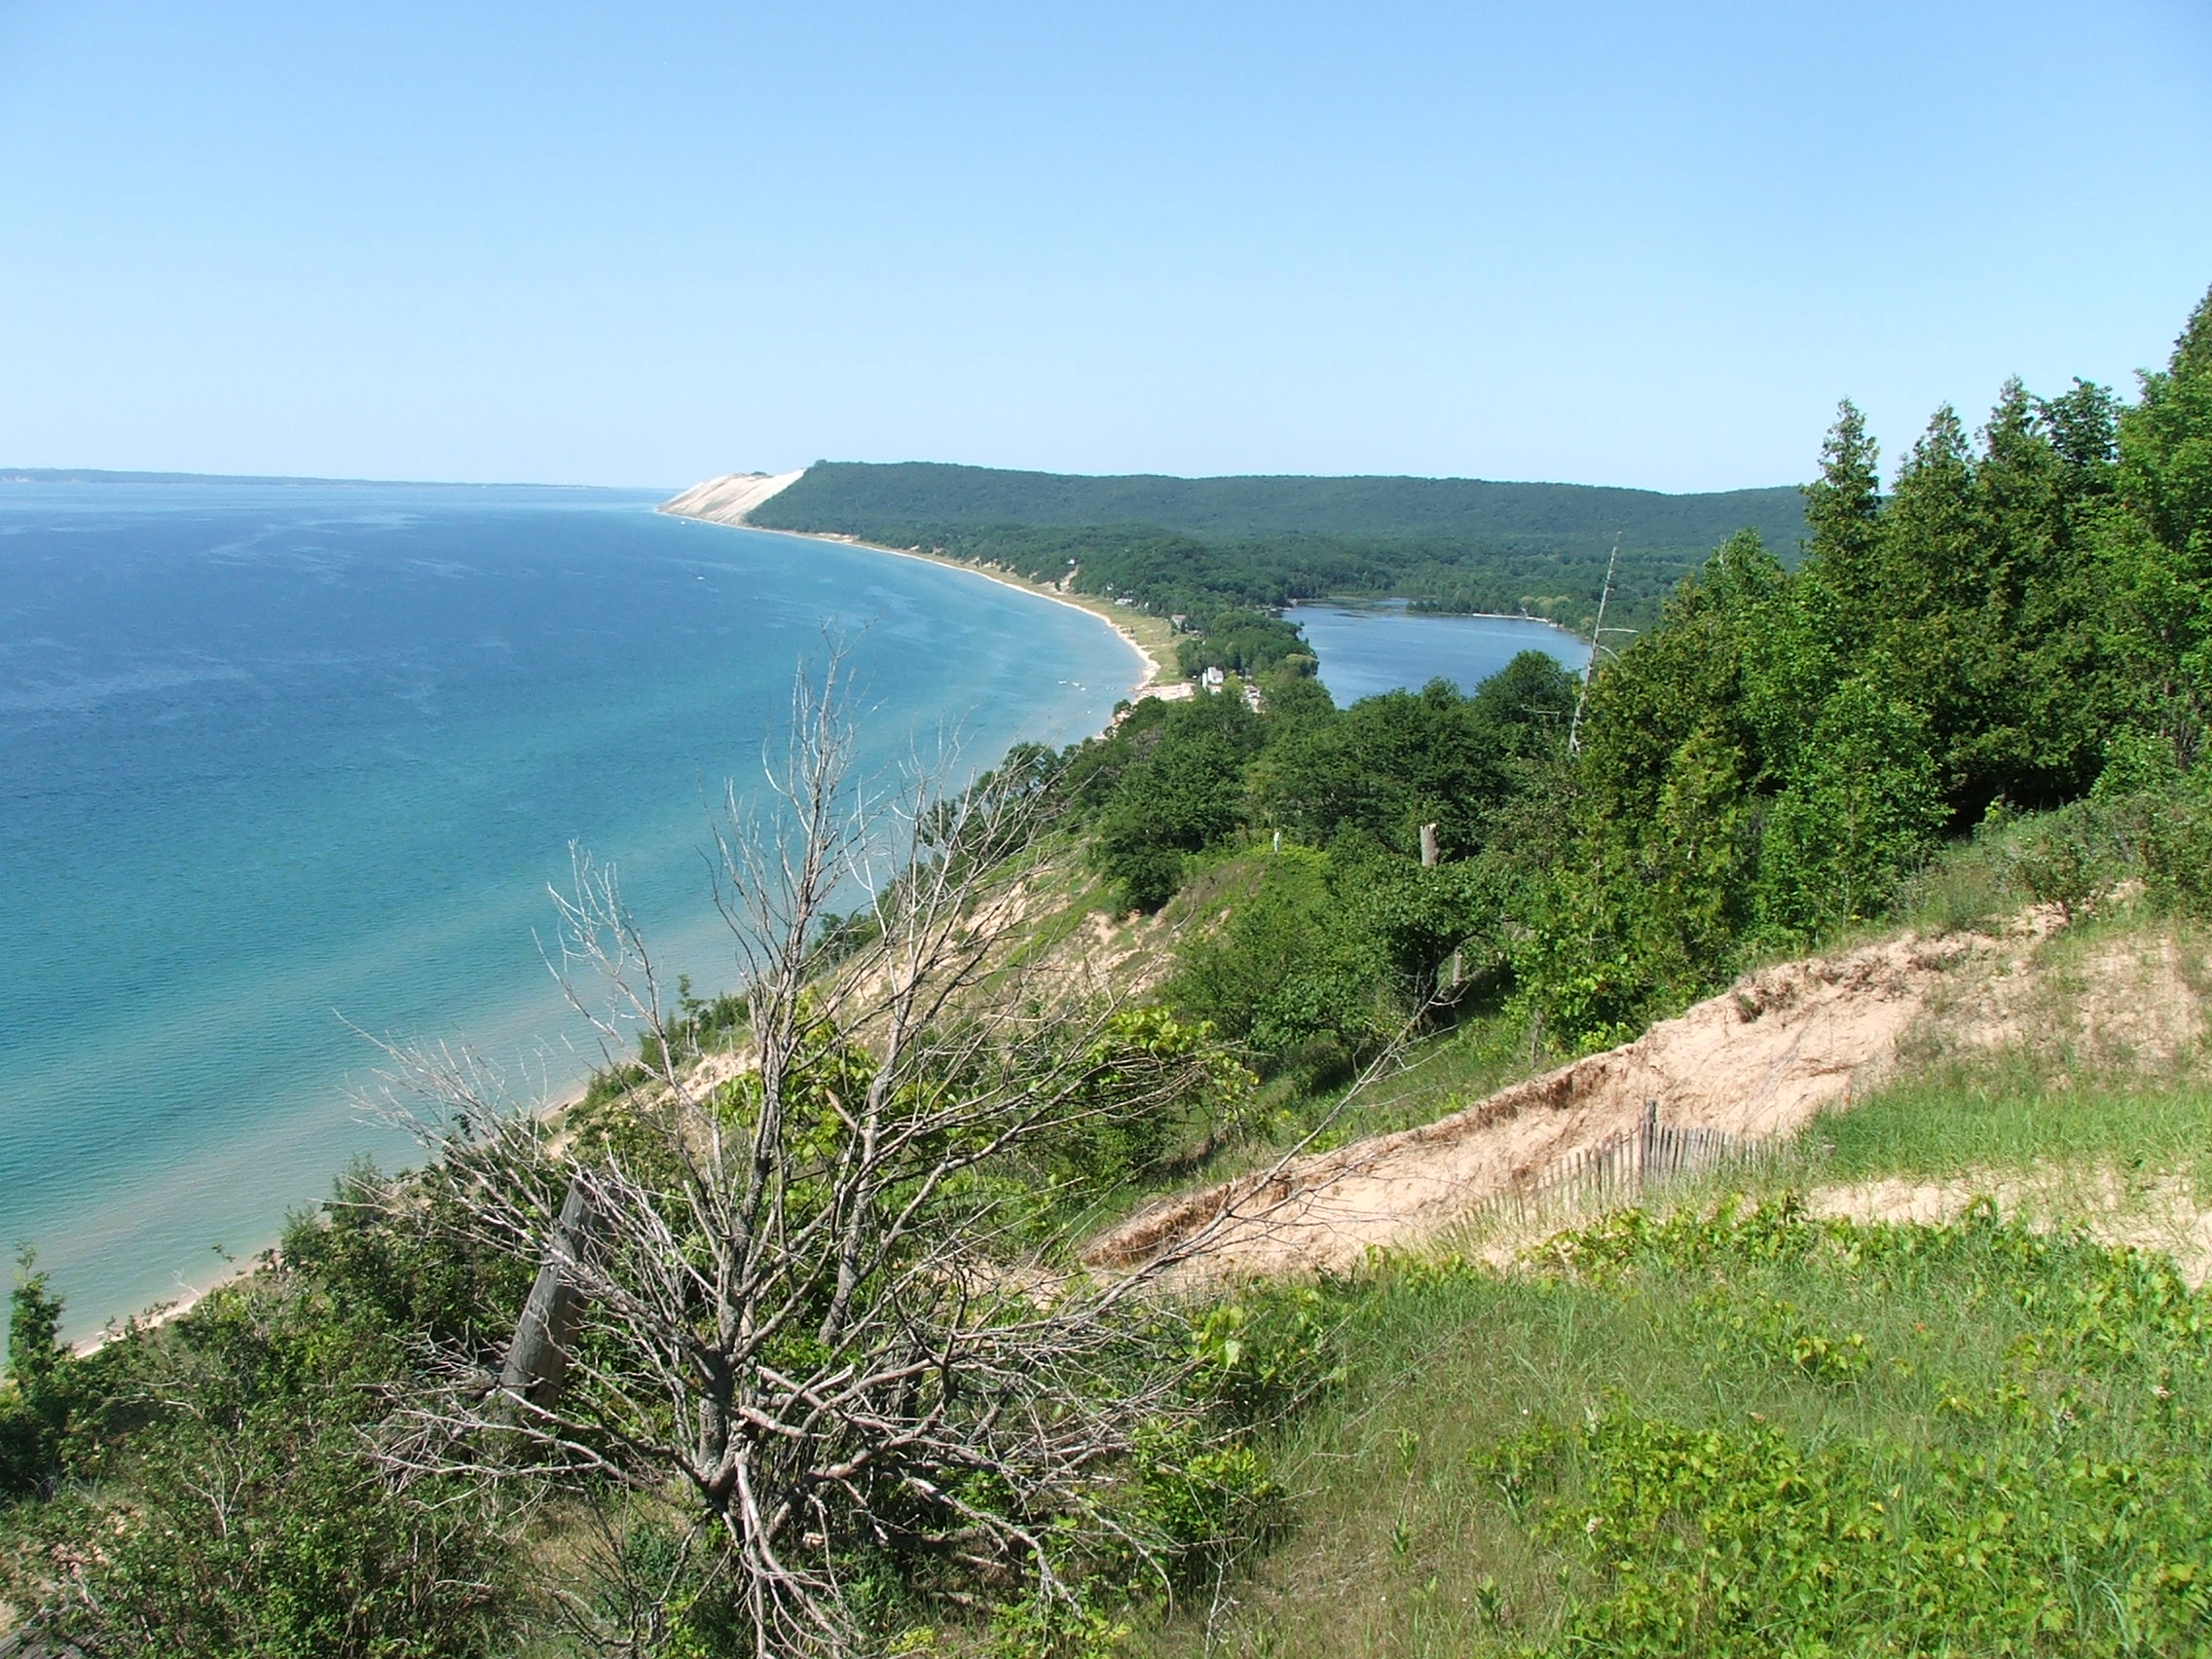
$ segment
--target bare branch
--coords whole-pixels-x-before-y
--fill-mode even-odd
[[[461,1197],[464,1240],[542,1266],[526,1338],[498,1377],[468,1355],[448,1354],[435,1392],[394,1405],[382,1455],[402,1471],[464,1471],[486,1480],[589,1476],[647,1492],[682,1486],[719,1536],[762,1654],[850,1649],[838,1567],[855,1546],[911,1550],[1025,1572],[1044,1594],[1059,1594],[1046,1523],[1093,1509],[1104,1472],[1145,1426],[1184,1413],[1178,1352],[1139,1295],[1151,1271],[1108,1281],[1064,1272],[1029,1242],[1035,1198],[1012,1174],[1088,1125],[1170,1110],[1209,1085],[1201,1059],[1130,1042],[1112,989],[1029,969],[1007,947],[1021,924],[1018,852],[1034,830],[1035,799],[1017,778],[948,789],[945,764],[855,781],[843,658],[833,651],[819,676],[800,675],[760,811],[728,797],[715,893],[744,977],[745,1046],[730,1064],[706,1064],[687,1045],[611,872],[577,854],[572,892],[562,896],[558,968],[571,1000],[614,1053],[632,1026],[652,1073],[598,1131],[557,1133],[500,1101],[464,1056],[394,1053],[405,1090],[428,1102],[439,1178]],[[845,895],[862,898],[864,918],[830,961],[821,940]]]

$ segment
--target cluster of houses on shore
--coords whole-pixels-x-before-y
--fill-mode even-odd
[[[1132,701],[1152,698],[1166,701],[1188,700],[1200,693],[1215,694],[1225,691],[1232,680],[1219,666],[1208,666],[1197,678],[1150,683],[1135,692]],[[1263,699],[1259,687],[1249,681],[1238,679],[1235,682],[1248,708],[1257,714],[1263,708]]]

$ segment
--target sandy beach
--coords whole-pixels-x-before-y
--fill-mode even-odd
[[[891,546],[845,535],[773,530],[749,524],[748,513],[803,475],[795,472],[785,474],[732,474],[703,482],[662,503],[655,511],[672,516],[862,548],[963,571],[1089,614],[1107,623],[1131,649],[1142,667],[1129,688],[1132,698],[1161,681],[1171,636],[1163,619],[1129,611],[1101,597],[1067,593],[1048,584],[1033,582],[1011,571],[907,547]]]
[[[168,1302],[158,1303],[126,1318],[114,1319],[93,1334],[69,1342],[70,1351],[83,1358],[126,1335],[129,1328],[156,1329],[185,1315],[209,1295],[248,1278],[268,1265],[269,1252],[264,1252],[250,1259],[231,1262],[223,1271],[198,1285],[182,1285],[177,1296]]]

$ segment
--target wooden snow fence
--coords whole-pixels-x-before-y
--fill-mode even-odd
[[[1543,1167],[1534,1177],[1482,1200],[1468,1213],[1468,1222],[1514,1230],[1567,1216],[1638,1202],[1650,1191],[1676,1179],[1726,1169],[1750,1167],[1772,1156],[1775,1147],[1771,1141],[1738,1136],[1708,1127],[1661,1124],[1656,1100],[1646,1100],[1641,1123]]]

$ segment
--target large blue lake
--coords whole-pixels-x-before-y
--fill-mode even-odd
[[[1525,618],[1445,615],[1413,612],[1400,604],[1352,607],[1315,604],[1291,607],[1285,614],[1302,627],[1318,659],[1318,676],[1340,707],[1395,688],[1415,689],[1439,677],[1470,692],[1523,650],[1541,649],[1570,669],[1580,671],[1590,654],[1586,643],[1550,623]]]
[[[73,1332],[177,1294],[270,1241],[287,1207],[317,1198],[353,1152],[404,1161],[410,1147],[352,1103],[379,1056],[357,1032],[464,1041],[510,1069],[524,1097],[571,1084],[594,1063],[538,952],[575,841],[618,867],[624,892],[667,961],[716,988],[733,977],[701,853],[725,779],[750,789],[795,668],[826,621],[850,631],[865,694],[864,767],[960,725],[972,762],[989,764],[1018,736],[1062,744],[1099,728],[1136,677],[1135,655],[1097,619],[967,573],[865,550],[659,517],[644,493],[384,486],[205,485],[0,485],[0,1245],[33,1244],[67,1299]]]

